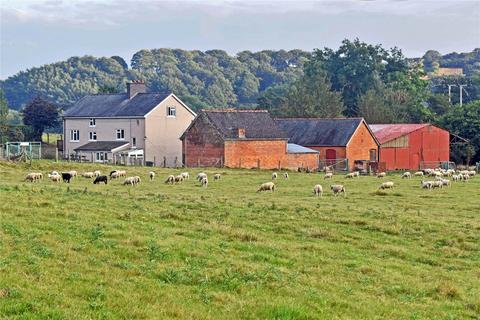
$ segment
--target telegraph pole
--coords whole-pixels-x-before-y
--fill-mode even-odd
[[[459,85],[460,95],[460,107],[462,106],[463,100],[463,87],[465,87],[468,85]]]
[[[451,103],[451,89],[452,87],[456,87],[458,85],[448,85],[448,97],[450,105]]]

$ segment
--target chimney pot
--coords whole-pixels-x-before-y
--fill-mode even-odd
[[[246,138],[246,132],[245,128],[238,128],[238,138]]]

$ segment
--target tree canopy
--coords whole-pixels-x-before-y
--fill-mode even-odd
[[[31,137],[27,137],[31,140],[41,141],[41,137],[43,132],[47,129],[55,126],[58,124],[59,118],[58,108],[53,104],[39,97],[35,97],[22,111],[23,117],[23,123],[31,128]]]

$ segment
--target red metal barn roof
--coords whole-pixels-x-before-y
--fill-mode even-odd
[[[405,135],[422,128],[431,125],[429,124],[377,124],[373,125],[369,125],[370,128],[375,135],[378,140],[379,140],[380,144],[384,143]]]

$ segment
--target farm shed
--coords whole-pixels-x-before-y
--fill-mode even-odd
[[[422,168],[437,167],[443,163],[449,161],[450,147],[450,136],[449,132],[430,124],[376,124],[370,126],[380,143],[380,161],[386,163],[386,170],[393,170],[399,169],[410,170],[417,170]]]
[[[355,161],[359,160],[375,162],[378,160],[378,142],[366,123],[363,118],[333,118],[329,119],[317,118],[287,118],[283,119],[276,119],[276,123],[286,132],[289,138],[289,142],[297,144],[319,151],[320,167],[328,166],[332,166],[339,170],[352,170],[355,165]]]
[[[182,136],[184,164],[189,167],[208,166],[219,167],[223,166],[234,168],[261,168],[266,169],[283,168],[296,169],[300,167],[314,169],[318,168],[318,151],[288,144],[288,136],[278,126],[267,111],[257,110],[203,110],[195,119]]]

